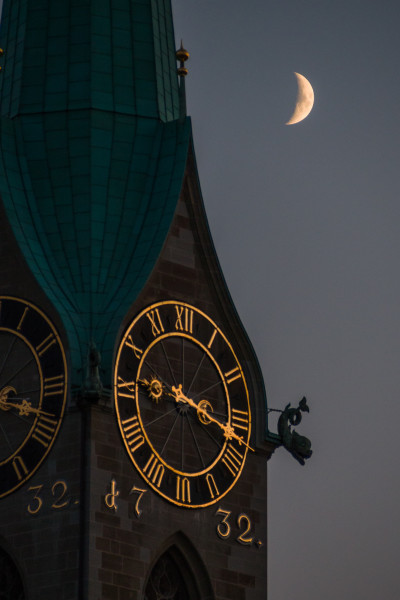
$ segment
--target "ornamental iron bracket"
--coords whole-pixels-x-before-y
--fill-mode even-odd
[[[299,425],[302,419],[302,412],[310,412],[308,407],[306,398],[304,396],[299,402],[298,408],[292,408],[290,402],[283,411],[276,409],[271,409],[267,412],[281,412],[277,426],[279,435],[281,439],[281,443],[288,451],[301,465],[305,465],[305,460],[311,457],[312,453],[311,446],[311,441],[306,437],[298,434],[292,427]]]

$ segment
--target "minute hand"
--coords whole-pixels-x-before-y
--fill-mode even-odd
[[[186,396],[182,391],[182,383],[178,387],[172,386],[172,391],[174,396],[177,403],[181,402],[189,404],[189,406],[195,408],[198,414],[202,414],[208,421],[216,424],[223,430],[225,439],[229,440],[236,439],[239,443],[239,445],[243,444],[249,449],[254,452],[254,449],[244,441],[243,437],[238,435],[234,430],[234,429],[231,425],[222,423],[207,412],[207,410],[201,406],[200,406],[192,399]]]

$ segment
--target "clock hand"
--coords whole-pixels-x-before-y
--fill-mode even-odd
[[[138,379],[138,381],[147,391],[150,398],[158,404],[158,400],[159,401],[163,394],[164,388],[162,383],[156,378],[152,377],[149,382],[147,379]]]
[[[19,416],[27,416],[32,413],[37,415],[53,417],[54,415],[50,413],[34,408],[28,400],[24,399],[21,403],[11,402],[8,399],[8,395],[2,393],[8,388],[6,388],[0,392],[0,410],[7,411],[13,408],[17,409],[19,412]],[[15,391],[13,387],[11,391]]]
[[[11,386],[7,386],[1,390],[0,391],[0,402],[4,402],[8,400],[8,396],[10,392],[13,392],[15,394],[17,393],[15,389]]]
[[[192,399],[186,396],[182,391],[182,383],[178,387],[172,386],[172,391],[175,396],[175,400],[178,404],[180,402],[186,403],[190,406],[196,409],[199,419],[204,423],[206,422],[200,419],[200,415],[209,422],[213,422],[223,430],[225,439],[229,440],[236,439],[239,443],[239,445],[244,444],[249,449],[254,452],[254,449],[244,441],[243,437],[236,434],[233,427],[227,424],[222,423],[217,419],[216,419],[204,408],[206,401],[201,400],[198,404]]]

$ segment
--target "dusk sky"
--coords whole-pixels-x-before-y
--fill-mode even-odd
[[[311,438],[313,455],[303,468],[281,447],[269,460],[269,600],[398,600],[400,596],[400,478],[398,465],[400,409],[400,146],[399,123],[400,89],[400,3],[390,0],[173,0],[176,38],[190,53],[186,83],[189,114],[192,118],[199,175],[211,231],[227,284],[262,367],[270,408],[283,409],[289,402],[296,406],[304,394],[311,409],[296,431]],[[313,86],[316,104],[308,117],[300,123],[286,127],[295,106],[297,91],[295,71],[305,76]],[[270,430],[276,432],[276,413],[271,414]]]
[[[190,51],[187,81],[188,111],[192,118],[200,181],[214,242],[232,297],[257,353],[263,371],[270,408],[282,408],[306,395],[311,412],[305,415],[297,431],[311,439],[314,454],[303,468],[282,447],[269,460],[269,600],[377,600],[397,600],[400,596],[400,482],[398,462],[400,407],[400,147],[399,124],[400,86],[399,45],[400,3],[386,0],[173,0],[176,39]],[[306,76],[315,90],[315,105],[309,116],[299,124],[285,126],[295,107],[297,87],[294,71]],[[276,432],[276,420],[271,419],[270,429]]]

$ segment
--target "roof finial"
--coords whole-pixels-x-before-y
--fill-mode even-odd
[[[188,70],[184,65],[184,64],[189,58],[189,53],[185,48],[184,50],[182,39],[180,48],[176,51],[176,58],[179,62],[180,60],[180,65],[177,70],[177,72],[180,77],[184,77],[188,74]]]

